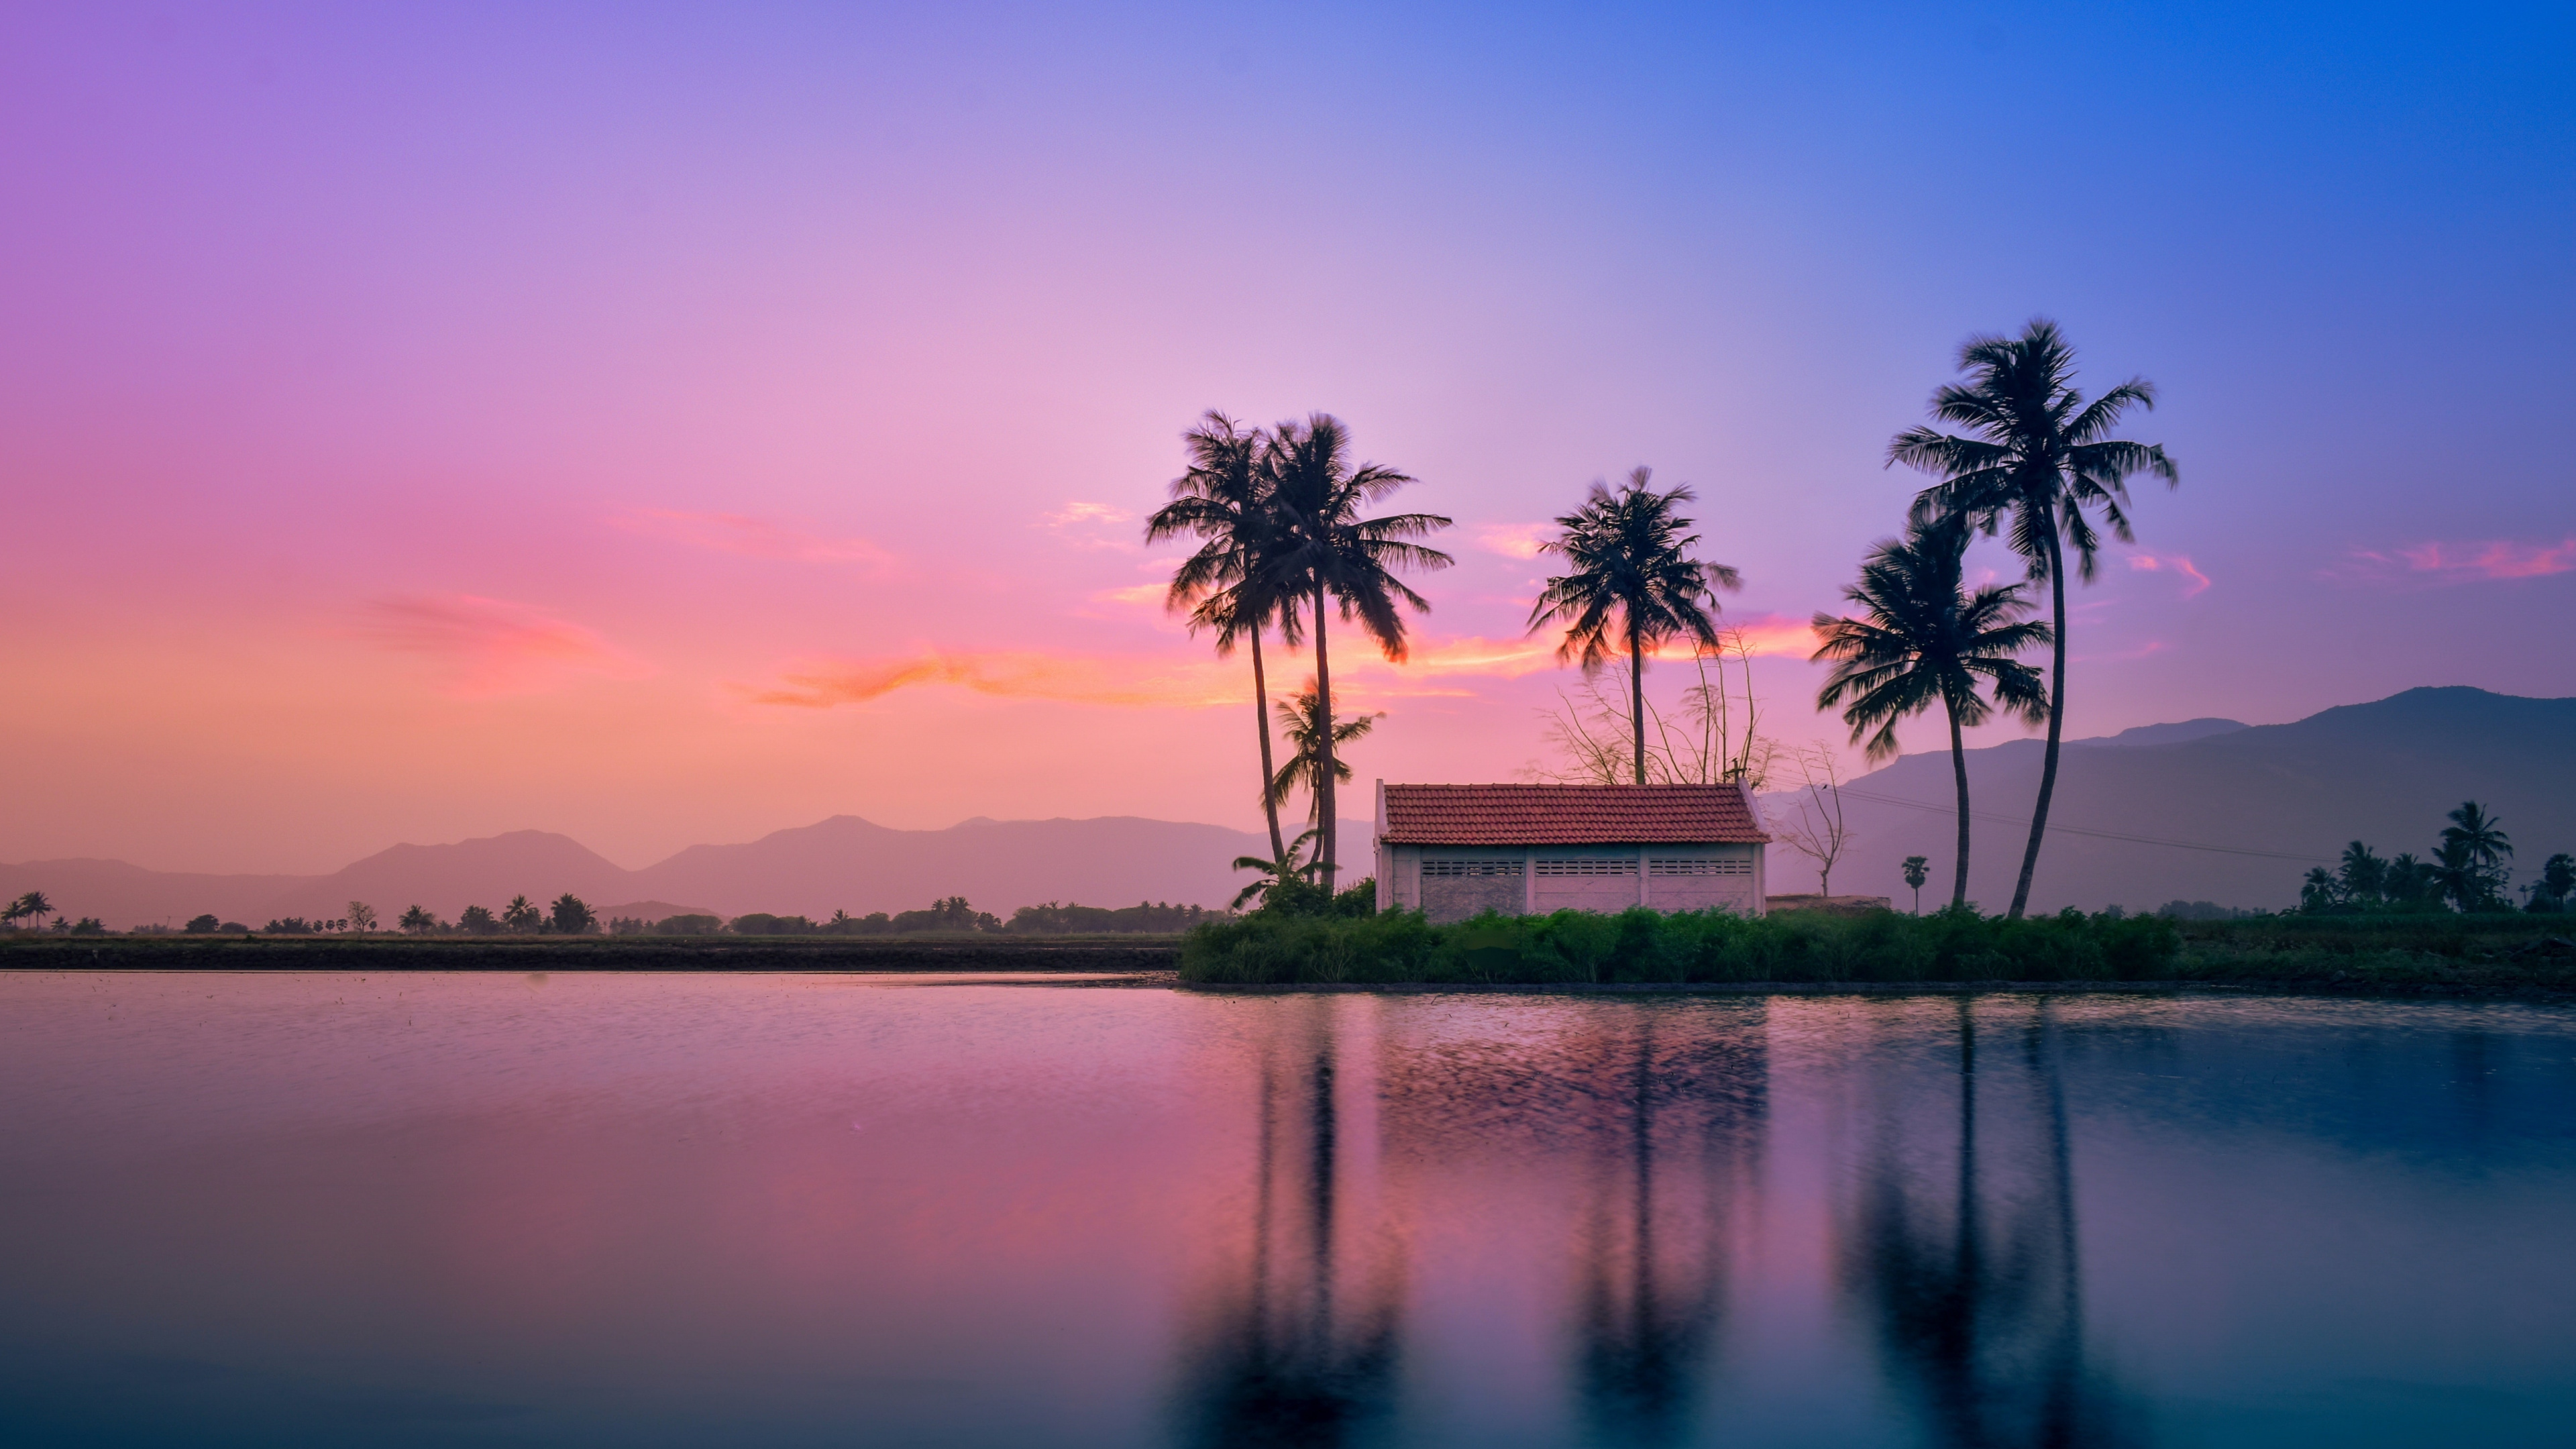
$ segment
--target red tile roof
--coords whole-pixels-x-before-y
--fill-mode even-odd
[[[1542,845],[1689,843],[1762,843],[1768,841],[1743,792],[1734,785],[1595,786],[1524,784],[1439,785],[1386,784],[1384,838],[1390,843],[1444,845]]]

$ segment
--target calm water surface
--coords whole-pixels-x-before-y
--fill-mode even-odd
[[[1583,999],[1537,996],[1199,996],[1159,990],[824,977],[124,976],[0,977],[0,1437],[13,1444],[1224,1445],[2564,1445],[2576,1426],[2576,1014],[2535,1006],[2118,999]]]

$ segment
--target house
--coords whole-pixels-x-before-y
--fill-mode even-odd
[[[1665,911],[1721,908],[1753,916],[1765,911],[1764,833],[1748,792],[1735,784],[1616,786],[1517,784],[1390,784],[1377,783],[1375,839],[1378,906],[1424,910],[1433,922],[1459,921],[1490,908],[1508,914],[1538,914],[1564,909],[1615,912],[1641,905]]]

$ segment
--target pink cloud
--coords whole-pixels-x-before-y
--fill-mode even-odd
[[[651,675],[652,667],[609,645],[592,630],[509,601],[460,595],[390,597],[370,602],[364,622],[348,632],[389,651],[429,657],[443,665],[441,691],[462,698],[531,692],[556,686],[581,673],[629,680]]]
[[[738,514],[649,510],[617,520],[622,527],[694,546],[746,556],[804,562],[889,563],[889,554],[869,541],[857,537],[833,538],[793,529],[766,520]]]
[[[2186,580],[2181,596],[2187,600],[2210,588],[2211,581],[2195,567],[2189,557],[2180,555],[2161,556],[2140,553],[2129,555],[2129,566],[2134,570],[2176,573]]]
[[[2367,580],[2409,579],[2429,583],[2443,583],[2534,578],[2576,571],[2576,535],[2548,545],[2505,540],[2469,542],[2428,542],[2385,551],[2355,549],[2352,554],[2352,566],[2334,572]]]
[[[1477,527],[1472,535],[1478,547],[1503,556],[1518,559],[1528,559],[1538,557],[1541,545],[1560,531],[1554,523],[1497,523]]]

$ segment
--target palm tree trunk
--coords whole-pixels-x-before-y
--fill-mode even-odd
[[[1945,708],[1948,712],[1957,802],[1957,836],[1952,909],[1965,908],[1971,843],[1970,795],[1961,729],[1956,710],[1949,707],[1945,695]]]
[[[1337,861],[1337,815],[1335,799],[1336,766],[1332,725],[1333,715],[1326,634],[1326,588],[1319,579],[1315,591],[1314,644],[1317,675],[1317,707],[1321,725],[1315,747],[1318,758],[1318,775],[1313,792],[1319,817],[1321,882],[1327,893],[1333,889]]]
[[[2063,720],[2067,654],[2064,566],[2053,510],[2046,524],[2052,591],[2054,634],[2050,710],[2042,777],[2017,885],[2008,914],[2010,920],[2023,918],[2044,834],[2058,768]]]
[[[1271,797],[1270,784],[1274,776],[1273,753],[1266,699],[1266,684],[1263,659],[1259,639],[1260,631],[1257,626],[1251,633],[1251,655],[1255,684],[1256,720],[1260,738],[1261,792],[1266,814],[1273,860],[1283,859],[1286,853],[1276,803]]]
[[[1632,621],[1629,641],[1632,681],[1632,722],[1634,742],[1635,783],[1641,786],[1646,783],[1645,754],[1642,695],[1642,657],[1636,630]]]

